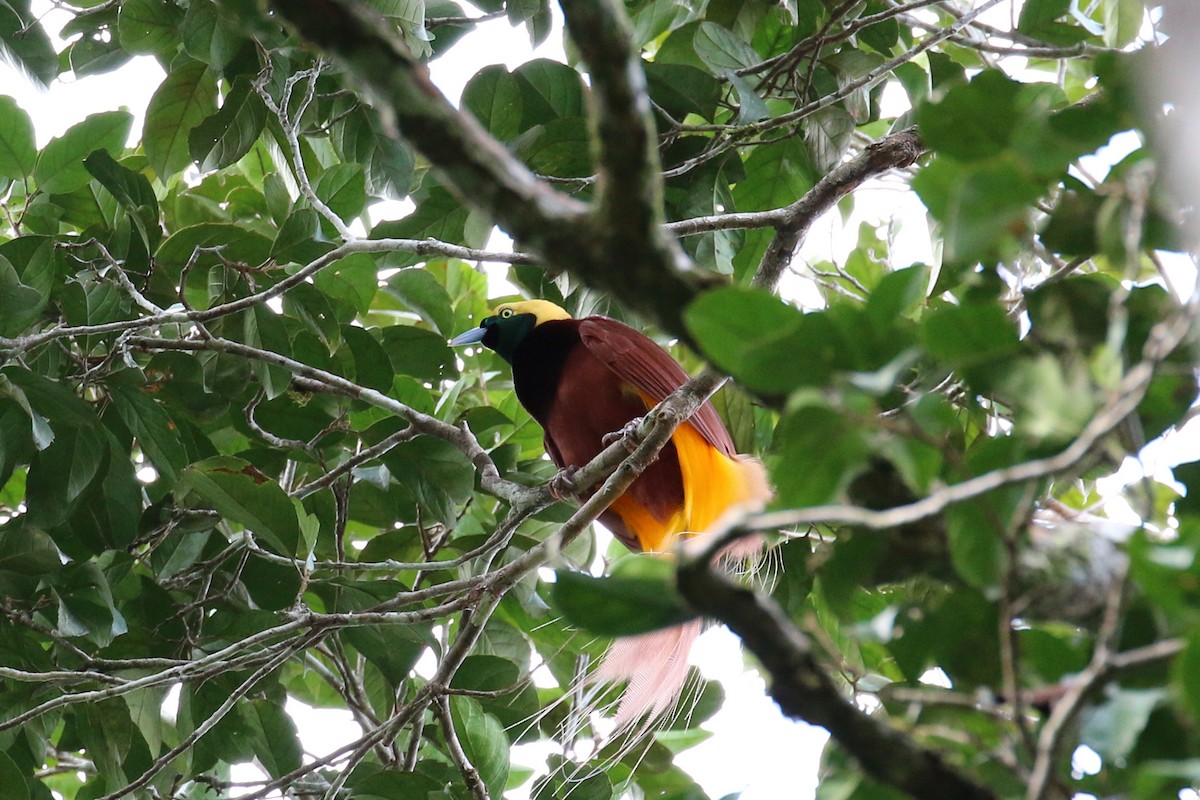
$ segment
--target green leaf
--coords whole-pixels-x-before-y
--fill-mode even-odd
[[[374,773],[368,772],[368,768],[379,769],[376,765],[364,761],[346,782],[347,787],[353,789],[353,800],[409,800],[415,798],[431,798],[444,793],[444,786],[439,782],[419,773],[392,771]]]
[[[532,795],[533,800],[612,800],[615,791],[612,781],[606,773],[601,771],[592,771],[580,765],[565,762],[561,756],[554,754],[548,758],[550,773],[535,782]]]
[[[46,304],[46,299],[37,290],[22,283],[13,265],[7,258],[0,256],[0,335],[15,336],[21,334],[29,324],[39,317]]]
[[[644,64],[650,97],[674,118],[681,120],[690,113],[705,119],[712,119],[721,98],[721,86],[714,76],[694,66],[651,61]]]
[[[762,60],[754,49],[723,26],[707,21],[701,22],[695,36],[695,51],[699,58],[716,73],[721,74],[755,64]]]
[[[1118,762],[1127,757],[1136,744],[1153,711],[1167,697],[1163,689],[1123,689],[1111,687],[1103,704],[1085,711],[1083,715],[1080,741],[1093,749],[1108,763]]]
[[[57,628],[67,636],[85,636],[102,647],[108,646],[117,637],[127,633],[127,625],[122,615],[115,605],[108,580],[99,567],[93,562],[68,565],[53,578],[54,593],[58,601],[58,613]]]
[[[140,447],[161,475],[172,485],[177,481],[189,460],[174,423],[161,405],[140,390],[123,386],[113,386],[110,390],[110,397],[119,416],[138,441]]]
[[[8,571],[24,575],[37,576],[44,575],[58,571],[63,565],[57,548],[53,540],[45,531],[28,525],[10,523],[0,528],[0,571]]]
[[[840,163],[850,144],[855,130],[854,120],[847,111],[836,106],[832,106],[816,112],[803,119],[802,127],[813,165],[816,171],[823,174],[828,172]]]
[[[167,77],[155,92],[148,104],[142,134],[144,148],[151,167],[163,183],[190,162],[189,137],[192,131],[216,111],[216,78],[209,66],[202,62],[190,60],[177,60]]]
[[[1174,680],[1179,687],[1185,706],[1195,720],[1200,720],[1200,634],[1193,631],[1188,637],[1185,647],[1173,664],[1173,670]]]
[[[731,70],[725,70],[725,76],[736,91],[739,99],[738,124],[747,124],[768,118],[771,114],[770,110],[764,102],[746,80]]]
[[[29,788],[25,776],[15,762],[4,752],[0,750],[0,785],[4,786],[9,794],[9,800],[30,800]]]
[[[342,325],[341,330],[342,341],[350,348],[354,363],[354,379],[358,384],[384,392],[391,391],[394,376],[388,356],[374,334],[363,328],[353,325]]]
[[[1089,38],[1089,32],[1081,26],[1057,21],[1070,12],[1070,0],[1029,0],[1022,7],[1017,27],[1019,32],[1051,44],[1070,46]]]
[[[227,20],[212,0],[190,0],[186,13],[179,31],[185,51],[194,58],[220,69],[229,63],[245,40],[244,36],[231,21]]]
[[[590,134],[587,121],[582,116],[552,120],[539,126],[520,139],[517,145],[517,153],[536,173],[560,177],[585,177],[594,171],[589,144]]]
[[[555,607],[571,624],[591,632],[608,636],[623,636],[634,635],[680,624],[696,617],[686,606],[673,587],[673,566],[668,560],[654,559],[663,565],[654,571],[660,574],[635,577],[611,577],[599,578],[567,570],[557,570],[552,596]]]
[[[1019,351],[1020,344],[1016,327],[999,303],[975,301],[956,306],[944,306],[926,315],[922,322],[921,334],[924,345],[931,354],[955,368],[963,368],[981,365],[992,365]]]
[[[314,190],[318,197],[342,220],[352,219],[362,213],[366,201],[365,176],[362,166],[355,164],[338,164],[327,169],[314,181]]]
[[[321,232],[319,215],[314,209],[307,207],[294,208],[281,226],[271,248],[271,258],[280,263],[307,263],[332,249],[333,245],[327,241]]]
[[[731,287],[704,292],[684,313],[685,323],[705,353],[716,363],[749,389],[770,395],[782,395],[799,386],[816,384],[827,379],[838,365],[849,366],[843,350],[841,337],[827,316],[820,314],[802,314],[766,291]]]
[[[373,228],[370,235],[371,239],[392,238],[422,239],[431,238],[452,242],[464,241],[468,211],[453,195],[443,188],[437,187],[429,192],[412,213],[402,219],[382,222]],[[403,267],[422,262],[424,258],[415,254],[393,253],[380,259],[383,265],[394,267]]]
[[[544,124],[558,118],[583,117],[585,113],[582,78],[578,72],[561,63],[545,59],[536,59],[519,66],[512,74],[521,90],[522,100],[522,121],[521,130],[527,130],[535,125]]]
[[[454,354],[443,337],[439,334],[408,325],[395,325],[382,330],[383,344],[391,359],[394,370],[398,373],[426,380],[437,380],[455,373]]]
[[[57,77],[59,70],[59,59],[45,30],[36,17],[30,13],[29,4],[18,0],[11,3],[0,0],[0,54],[34,78],[45,88]]]
[[[258,93],[254,90],[252,80],[246,76],[239,76],[224,101],[219,111],[200,122],[188,135],[188,145],[191,159],[198,164],[202,172],[222,169],[235,163],[249,152],[264,129],[268,115],[266,107]]]
[[[916,117],[923,143],[931,149],[963,161],[980,160],[997,154],[1006,146],[1021,119],[1016,110],[1016,100],[1022,85],[996,70],[988,70],[979,74],[968,84],[953,87],[940,102],[926,104],[918,109]]]
[[[502,141],[511,140],[521,131],[522,109],[522,92],[519,84],[503,65],[492,65],[484,68],[475,74],[465,86],[462,96],[462,106],[471,112],[491,135]]]
[[[182,268],[191,258],[198,247],[211,248],[221,246],[221,255],[230,260],[256,266],[268,259],[273,242],[257,232],[238,225],[222,223],[202,223],[177,230],[162,243],[156,255],[159,265],[170,268],[170,274],[177,277]],[[200,253],[196,259],[193,272],[223,263],[212,253]]]
[[[280,555],[296,555],[301,541],[296,507],[276,482],[268,478],[245,460],[228,456],[218,456],[193,464],[182,471],[181,486],[192,491],[226,518],[252,531]]]
[[[157,756],[161,750],[164,725],[162,707],[169,690],[164,687],[149,687],[124,694],[123,698],[128,709],[130,718],[143,738],[152,757]]]
[[[455,323],[450,297],[441,285],[428,271],[421,269],[406,269],[397,273],[388,280],[386,290],[406,305],[409,309],[417,314],[435,330],[447,337],[455,334]]]
[[[454,728],[467,759],[474,767],[494,798],[502,796],[509,770],[509,739],[498,719],[484,712],[478,701],[464,696],[451,696],[450,701],[450,710]]]
[[[137,229],[148,253],[153,253],[157,248],[163,235],[159,220],[159,208],[156,196],[146,176],[119,164],[105,151],[99,150],[90,154],[84,161],[84,167],[118,202],[127,213]]]
[[[118,31],[120,44],[127,52],[139,54],[155,54],[168,57],[178,49],[180,42],[178,27],[185,13],[171,0],[126,0],[121,4],[118,20]]]
[[[1143,24],[1146,8],[1143,0],[1103,0],[1104,18],[1104,40],[1109,47],[1124,48],[1137,39]]]
[[[302,766],[302,751],[295,724],[291,717],[277,701],[266,699],[255,699],[238,704],[237,711],[258,761],[267,774],[273,778],[278,779]]]
[[[831,409],[819,406],[804,406],[787,415],[776,429],[774,449],[779,458],[770,470],[779,502],[797,506],[811,506],[839,500],[853,478],[864,469],[872,450],[861,427]]]
[[[952,561],[958,574],[971,586],[981,589],[988,589],[996,585],[1001,577],[1004,560],[1004,544],[995,517],[995,509],[983,502],[968,502],[952,506],[947,512],[947,533]]]
[[[37,159],[33,125],[29,115],[9,96],[0,96],[0,178],[9,178],[19,180],[31,174]]]
[[[90,115],[81,122],[68,129],[62,136],[54,138],[43,148],[33,169],[32,175],[39,188],[45,192],[61,193],[73,191],[86,185],[92,177],[84,165],[85,157],[97,150],[106,150],[112,153],[120,153],[124,148],[132,121],[132,115],[125,111],[112,111]]]

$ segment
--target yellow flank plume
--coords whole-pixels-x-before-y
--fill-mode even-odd
[[[685,496],[686,531],[696,533],[707,531],[725,512],[736,505],[762,499],[759,488],[747,473],[758,465],[729,458],[708,443],[692,425],[683,423],[672,436],[679,456]]]
[[[684,507],[665,521],[659,520],[645,508],[628,496],[623,496],[611,505],[647,552],[664,552],[671,549],[675,536],[705,532],[727,511],[735,505],[766,500],[771,495],[761,464],[754,460],[731,459],[715,448],[689,423],[682,423],[671,437],[678,455],[685,498]],[[655,399],[639,392],[649,409],[656,405]]]

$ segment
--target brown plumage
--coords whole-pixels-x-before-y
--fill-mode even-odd
[[[630,326],[606,317],[594,316],[576,320],[550,302],[536,300],[503,304],[475,330],[457,337],[451,344],[483,343],[510,362],[518,399],[543,428],[546,451],[559,468],[584,466],[604,449],[604,439],[645,414],[688,379],[687,373],[664,349]],[[599,518],[629,549],[667,553],[676,539],[704,531],[733,506],[763,502],[771,495],[761,464],[737,454],[728,431],[711,403],[705,403],[690,420],[680,425],[659,456]],[[628,726],[648,713],[651,720],[666,710],[682,688],[687,669],[686,656],[701,626],[699,622],[616,641],[596,673],[601,680],[629,680],[616,714],[617,726]]]

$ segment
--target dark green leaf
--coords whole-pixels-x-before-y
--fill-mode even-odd
[[[257,761],[272,778],[278,779],[302,766],[302,751],[294,721],[279,703],[265,699],[255,699],[237,705],[238,713],[251,742]]]
[[[840,334],[832,327],[830,319],[820,314],[803,314],[764,291],[735,288],[726,288],[706,292],[685,311],[685,322],[706,354],[749,389],[767,394],[782,395],[801,385],[810,385],[825,380],[837,365],[847,366]],[[786,360],[780,360],[780,353],[787,353]]]
[[[354,164],[339,164],[325,170],[315,181],[314,190],[318,197],[338,216],[344,221],[352,219],[362,213],[366,202],[365,175],[361,166]]]
[[[215,76],[209,66],[199,61],[184,60],[176,62],[167,77],[155,92],[148,105],[142,133],[143,145],[151,166],[162,183],[190,162],[189,137],[192,131],[216,111],[217,86]]]
[[[0,785],[5,786],[11,800],[30,800],[29,788],[25,776],[13,760],[4,752],[0,750]]]
[[[509,740],[499,720],[484,711],[477,700],[461,696],[452,696],[450,700],[451,716],[456,734],[468,760],[479,773],[479,777],[489,789],[492,796],[498,797],[502,795],[509,772]]]
[[[155,252],[162,238],[162,229],[159,223],[159,208],[156,196],[146,176],[119,164],[105,150],[96,150],[84,160],[84,167],[123,207],[136,227],[148,253]]]
[[[267,121],[267,109],[261,98],[254,89],[250,77],[240,76],[225,99],[219,111],[200,122],[188,135],[188,142],[191,159],[199,165],[201,171],[209,171],[224,168],[236,162],[249,152],[262,132]]]
[[[436,380],[454,373],[454,354],[442,336],[413,326],[395,325],[382,330],[383,345],[391,359],[394,370],[398,373],[426,380]]]
[[[735,70],[758,63],[761,59],[751,46],[720,25],[710,22],[701,22],[695,37],[695,50],[700,59],[716,73],[723,73],[729,70]]]
[[[59,70],[59,60],[46,31],[31,12],[28,3],[17,0],[13,3],[0,2],[0,54],[13,64],[33,77],[43,86],[47,86],[57,77]]]
[[[140,447],[158,471],[169,484],[174,484],[189,461],[174,424],[162,407],[142,391],[128,387],[112,387],[111,396],[115,409],[128,429],[137,439]]]
[[[25,525],[10,523],[0,528],[0,571],[7,571],[36,576],[54,572],[62,568],[62,560],[52,538],[45,532],[37,528]]]
[[[929,352],[949,365],[958,368],[994,364],[1017,352],[1020,346],[1015,324],[997,302],[972,302],[957,306],[944,306],[926,315],[922,324],[922,340]]]
[[[178,27],[184,16],[183,11],[170,0],[125,0],[120,7],[118,31],[120,44],[127,52],[141,54],[155,54],[169,58],[180,45]]]
[[[572,624],[594,633],[610,636],[634,635],[680,624],[696,616],[683,602],[673,587],[673,567],[668,561],[662,561],[661,574],[654,576],[596,578],[585,574],[558,569],[552,596],[556,608]]]
[[[221,456],[193,464],[183,471],[182,486],[193,491],[203,500],[228,519],[252,531],[279,554],[291,556],[298,553],[300,537],[296,506],[283,492],[278,483],[269,479],[246,461],[237,458]]]
[[[818,406],[802,407],[786,417],[777,428],[775,450],[779,458],[770,471],[780,502],[798,506],[818,505],[838,500],[853,478],[862,471],[872,450],[859,426],[828,408]]]
[[[521,131],[522,109],[522,94],[520,86],[513,76],[500,64],[481,69],[467,84],[463,91],[462,105],[476,117],[488,132],[501,141],[512,139]]]
[[[46,302],[45,298],[35,289],[22,283],[15,269],[6,257],[0,256],[0,335],[14,336],[24,332],[26,326],[39,316]]]
[[[969,84],[953,87],[939,103],[926,104],[917,110],[917,119],[923,142],[934,151],[946,154],[963,161],[979,160],[998,154],[1009,141],[1020,120],[1016,110],[1016,98],[1022,86],[998,71],[985,71],[976,76]]]

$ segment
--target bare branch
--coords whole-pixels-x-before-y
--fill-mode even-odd
[[[774,224],[777,232],[764,253],[754,279],[754,285],[764,288],[774,288],[791,262],[792,256],[817,218],[868,179],[893,169],[910,166],[925,151],[914,127],[893,133],[870,145],[857,157],[834,168],[801,198],[791,205],[779,211]]]

